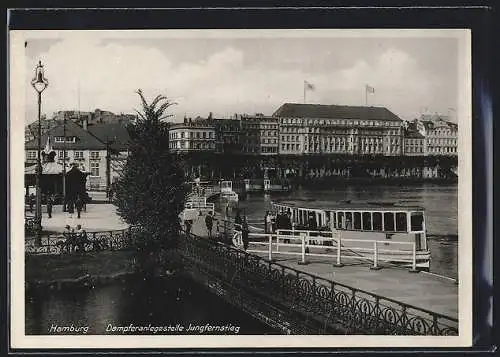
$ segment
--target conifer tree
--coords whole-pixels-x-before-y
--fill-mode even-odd
[[[136,243],[141,254],[137,257],[145,264],[157,265],[164,251],[175,246],[180,228],[180,222],[179,215],[183,209],[186,196],[183,174],[175,155],[169,152],[168,119],[171,115],[165,114],[166,110],[175,103],[160,95],[148,104],[142,91],[138,90],[142,108],[138,113],[137,121],[128,127],[131,140],[129,147],[129,156],[116,185],[116,203],[119,215],[130,225],[140,226],[143,232]]]

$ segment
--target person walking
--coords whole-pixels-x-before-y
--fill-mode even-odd
[[[35,197],[33,193],[31,193],[28,198],[28,199],[29,208],[30,212],[33,212],[33,207],[35,199]]]
[[[242,229],[242,237],[243,245],[245,252],[248,248],[249,242],[249,229],[247,221],[246,216],[243,218]]]
[[[241,230],[242,219],[241,218],[240,212],[241,211],[237,210],[234,221],[235,225],[235,229],[237,230]]]
[[[47,197],[47,201],[46,205],[47,207],[48,218],[52,218],[52,210],[54,202],[54,196],[51,194],[50,193]]]
[[[75,203],[75,207],[77,211],[77,217],[79,220],[81,216],[81,212],[83,207],[83,201],[80,195],[78,195],[76,200]]]
[[[213,216],[212,218],[211,212],[208,212],[207,216],[205,218],[205,222],[208,234],[208,237],[211,238],[212,236],[213,220]]]

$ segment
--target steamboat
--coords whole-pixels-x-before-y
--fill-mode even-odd
[[[351,251],[353,255],[370,259],[373,254],[372,246],[374,242],[382,243],[378,253],[378,260],[405,266],[409,266],[413,260],[417,270],[429,271],[430,262],[430,252],[428,248],[425,223],[425,210],[421,207],[405,207],[385,202],[354,203],[350,201],[344,201],[335,203],[327,202],[321,203],[305,200],[301,201],[294,200],[293,202],[281,201],[272,202],[272,209],[275,217],[282,217],[273,221],[282,221],[284,216],[289,222],[288,227],[275,226],[279,230],[292,227],[287,234],[298,235],[293,232],[317,232],[315,241],[322,245],[321,238],[322,232],[327,232],[329,237],[338,237],[333,239],[334,246],[339,243],[344,251]]]

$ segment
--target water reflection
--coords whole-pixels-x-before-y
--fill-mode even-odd
[[[186,334],[189,326],[205,325],[226,327],[225,332],[202,331],[207,334],[278,334],[274,330],[237,309],[193,282],[185,278],[175,278],[168,280],[145,281],[136,279],[125,282],[119,282],[89,290],[68,290],[28,297],[26,301],[26,334],[54,334],[54,326],[89,326],[88,334],[114,334],[122,332],[112,331],[111,327],[126,326],[145,327],[152,326],[150,330],[141,332],[145,334],[155,334],[154,328],[182,326],[184,331],[175,330],[155,333]],[[137,329],[134,334],[141,334]]]

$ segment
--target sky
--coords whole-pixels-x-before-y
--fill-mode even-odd
[[[136,91],[140,88],[150,100],[160,93],[178,104],[169,108],[175,122],[185,117],[207,116],[211,111],[215,117],[227,117],[239,113],[270,115],[285,102],[304,103],[304,80],[314,85],[315,89],[306,91],[306,102],[317,104],[360,105],[385,106],[406,121],[425,113],[449,114],[454,121],[454,111],[457,107],[458,65],[458,38],[449,36],[435,37],[368,36],[354,37],[317,35],[305,37],[297,35],[253,36],[249,30],[244,37],[218,36],[149,36],[145,30],[140,36],[94,34],[91,30],[54,36],[26,36],[25,54],[26,58],[26,122],[34,122],[37,117],[36,94],[30,84],[36,64],[41,60],[50,85],[43,94],[42,111],[49,118],[58,110],[73,110],[92,111],[97,108],[118,113],[133,113],[141,107]],[[365,96],[365,85],[373,87],[376,93]]]

